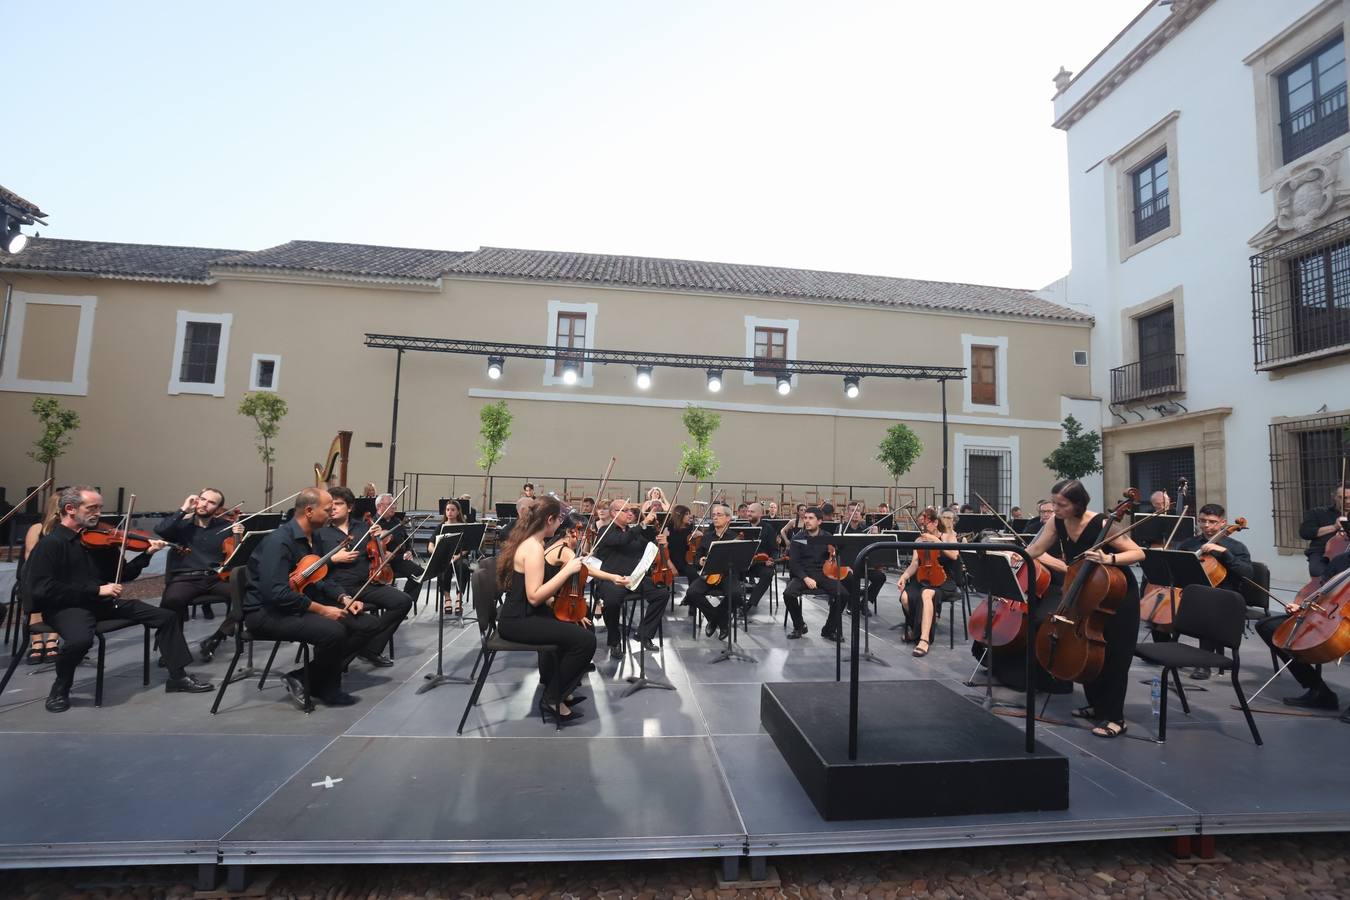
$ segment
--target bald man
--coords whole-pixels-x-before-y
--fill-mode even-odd
[[[655,526],[657,515],[653,510],[646,514],[640,527],[635,525],[637,512],[623,500],[615,500],[609,506],[613,524],[604,528],[593,554],[602,559],[602,571],[628,576],[640,562],[650,541],[664,545],[667,539],[665,534],[657,534]],[[646,650],[653,651],[658,649],[653,642],[668,599],[668,591],[655,585],[648,574],[644,574],[635,591],[628,591],[625,585],[608,582],[597,585],[597,592],[604,604],[603,616],[607,633],[607,642],[612,659],[621,659],[623,655],[620,630],[620,615],[623,603],[638,599],[644,603],[643,614],[636,636]]]

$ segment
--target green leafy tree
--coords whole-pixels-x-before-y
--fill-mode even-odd
[[[906,424],[898,423],[888,429],[878,448],[878,452],[875,459],[881,462],[893,479],[893,484],[898,488],[900,478],[907,473],[921,454],[923,449],[922,443],[917,434]],[[895,498],[897,506],[899,501]]]
[[[1065,435],[1060,445],[1042,461],[1059,479],[1077,479],[1102,471],[1103,467],[1099,459],[1102,442],[1102,436],[1094,431],[1084,431],[1083,425],[1070,414],[1061,424]]]
[[[44,481],[52,479],[43,495],[44,501],[55,483],[56,460],[60,458],[72,441],[71,433],[80,427],[79,414],[63,407],[54,397],[36,397],[30,409],[38,419],[42,433],[27,456],[44,465]]]
[[[491,470],[504,457],[504,447],[511,434],[512,415],[504,399],[494,403],[486,404],[480,411],[480,441],[477,446],[480,455],[477,461],[478,467],[484,471],[482,510],[488,510],[488,489]]]
[[[266,468],[265,495],[266,505],[271,506],[273,499],[273,465],[275,461],[275,449],[272,443],[279,433],[281,420],[288,412],[287,402],[274,392],[268,390],[245,394],[238,408],[239,414],[252,419],[256,427],[256,448]]]
[[[720,468],[720,464],[710,446],[711,437],[721,425],[721,415],[693,405],[688,405],[682,415],[682,421],[693,442],[693,446],[682,442],[680,468],[697,482],[712,478]]]

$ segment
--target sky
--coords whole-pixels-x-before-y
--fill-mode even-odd
[[[254,250],[296,239],[462,250],[491,246],[699,259],[1038,288],[1067,273],[1069,230],[1064,134],[1052,128],[1052,78],[1061,66],[1078,71],[1144,7],[1146,0],[973,0],[945,3],[766,0],[577,2],[185,3],[0,1],[11,83],[4,106],[0,183],[46,210],[49,237]]]

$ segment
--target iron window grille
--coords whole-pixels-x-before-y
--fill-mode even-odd
[[[274,383],[275,367],[275,360],[260,360],[258,363],[256,382],[259,389],[271,389]]]
[[[216,373],[222,325],[217,322],[194,322],[190,321],[186,324],[182,357],[180,365],[179,381],[185,383],[198,383],[213,384],[216,379]]]
[[[1350,130],[1350,120],[1347,116],[1344,40],[1339,36],[1296,61],[1279,78],[1281,113],[1281,135],[1284,163],[1289,163]]]
[[[1111,370],[1111,404],[1122,404],[1183,393],[1183,354],[1154,354],[1135,362]]]
[[[1350,219],[1343,220],[1251,257],[1254,355],[1256,369],[1272,368],[1350,349]]]
[[[1010,450],[985,449],[974,448],[966,450],[964,502],[979,510],[981,506],[980,496],[993,505],[1001,513],[1005,513],[1011,508],[1012,455]]]
[[[1168,182],[1168,159],[1166,150],[1132,173],[1134,208],[1133,212],[1134,242],[1138,243],[1170,226],[1170,208]]]
[[[1175,498],[1180,479],[1184,477],[1195,491],[1195,455],[1193,446],[1177,448],[1129,454],[1130,485],[1137,488],[1141,495],[1140,510],[1151,511],[1150,498],[1153,493],[1160,490]],[[1192,498],[1186,502],[1193,509],[1195,505]]]
[[[1304,550],[1307,543],[1297,534],[1302,519],[1308,509],[1331,504],[1333,490],[1340,485],[1342,460],[1350,451],[1346,441],[1350,438],[1350,415],[1341,414],[1276,423],[1269,426],[1272,510],[1277,547],[1293,550]]]

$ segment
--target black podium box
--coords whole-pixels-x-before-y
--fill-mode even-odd
[[[764,683],[761,693],[761,722],[824,820],[927,817],[1068,809],[1069,760],[1037,741],[1035,754],[1025,753],[1025,732],[934,681],[863,681],[859,687],[859,759],[848,760],[848,682]]]

